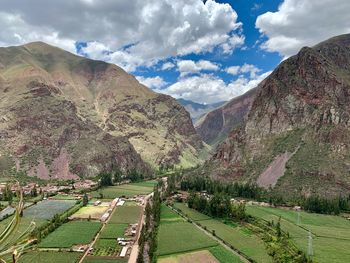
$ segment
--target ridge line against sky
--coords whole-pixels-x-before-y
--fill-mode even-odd
[[[311,46],[332,36],[350,32],[350,0],[237,0],[233,1],[195,0],[133,0],[129,1],[119,0],[31,0],[30,5],[24,0],[2,0],[0,8],[0,21],[2,28],[0,35],[0,46],[18,45],[34,41],[43,41],[80,55],[117,64],[136,77],[140,82],[157,91],[201,103],[212,103],[230,99],[243,93],[254,87],[274,69],[281,60],[295,54],[302,46]]]

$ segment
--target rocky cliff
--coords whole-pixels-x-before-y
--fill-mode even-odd
[[[248,112],[253,101],[254,97],[256,93],[256,87],[244,94],[233,99],[226,103],[222,106],[214,110],[209,112],[200,119],[195,125],[195,127],[198,133],[205,142],[213,146],[215,146],[224,140],[228,135],[231,130],[237,127],[242,124]]]
[[[207,168],[211,167],[211,175],[228,180],[256,181],[265,187],[272,186],[275,191],[285,195],[308,195],[314,193],[325,195],[336,195],[350,192],[350,35],[343,35],[328,40],[311,48],[307,47],[302,48],[298,54],[282,62],[271,75],[259,84],[256,95],[246,120],[242,126],[231,132],[228,139],[221,144],[211,161],[207,163]]]
[[[0,48],[0,132],[1,154],[0,167],[2,171],[14,170],[25,171],[30,175],[45,178],[72,178],[95,175],[101,171],[119,167],[125,170],[135,169],[147,171],[150,164],[155,167],[161,164],[175,164],[192,165],[199,162],[198,153],[204,145],[193,127],[189,113],[171,97],[156,93],[141,84],[133,77],[114,65],[77,56],[41,42],[16,47]]]

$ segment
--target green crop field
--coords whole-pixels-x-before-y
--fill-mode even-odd
[[[127,263],[128,261],[128,259],[116,258],[111,258],[95,257],[89,256],[85,258],[83,262],[86,263]]]
[[[184,219],[179,215],[164,204],[162,204],[161,207],[161,223],[170,223],[178,221],[184,221]]]
[[[48,248],[68,248],[78,244],[86,244],[90,243],[101,227],[101,223],[97,222],[81,221],[71,221],[61,226],[53,232],[48,235],[45,239],[43,239],[39,245],[39,247]]]
[[[188,206],[184,203],[176,203],[175,202],[174,207],[182,211],[183,214],[195,221],[204,220],[212,219],[209,216],[205,215],[187,207]]]
[[[60,214],[72,207],[76,204],[76,200],[44,200],[40,202],[39,202],[35,205],[31,206],[24,210],[23,214],[23,218],[38,219],[50,220],[55,214]]]
[[[255,235],[250,233],[250,231],[243,226],[234,224],[229,225],[215,219],[207,219],[211,218],[193,209],[188,208],[185,204],[181,203],[176,203],[175,207],[181,210],[183,213],[188,215],[188,217],[204,226],[211,232],[215,230],[216,235],[222,239],[226,242],[242,252],[246,255],[254,259],[259,262],[272,262],[272,258],[268,255],[263,242],[260,238]]]
[[[74,263],[78,262],[78,261],[82,255],[82,253],[72,252],[40,252],[34,251],[36,252],[31,252],[27,253],[20,257],[20,258],[18,262],[21,263],[45,263],[49,262],[62,263]]]
[[[115,224],[118,223],[130,224],[138,222],[141,215],[142,209],[142,207],[140,206],[118,206],[112,215],[111,220],[110,218],[109,223]]]
[[[281,226],[284,231],[288,231],[292,239],[299,249],[300,249],[307,253],[308,243],[308,230],[312,231],[314,258],[317,262],[323,263],[330,262],[339,263],[344,262],[349,262],[350,256],[349,243],[350,245],[350,222],[343,218],[338,216],[316,214],[314,213],[300,212],[299,223],[298,220],[298,212],[290,210],[275,208],[255,206],[247,206],[247,213],[259,218],[265,219],[265,220],[277,222],[279,217],[281,217]]]
[[[209,251],[219,262],[224,263],[242,263],[241,259],[236,255],[222,246],[216,246],[208,249]]]
[[[108,223],[101,232],[99,237],[102,238],[112,238],[123,237],[125,231],[128,226],[128,224],[118,224]]]
[[[187,222],[173,222],[175,223],[164,224],[160,224],[158,232],[158,246],[157,255],[167,255],[176,253],[180,253],[216,246],[218,243],[209,236],[200,230],[192,224]]]
[[[104,195],[103,196],[103,199],[113,199],[117,197],[125,196],[128,197],[138,195],[145,195],[150,193],[153,191],[153,187],[156,182],[154,181],[145,181],[147,182],[142,182],[126,184],[116,186],[112,186],[106,187],[100,190],[92,192],[92,196],[95,198],[100,198],[100,194]]]
[[[97,206],[89,205],[87,206],[81,207],[78,211],[71,216],[72,218],[87,219],[90,217],[93,219],[100,219],[102,216],[109,208],[108,206]]]

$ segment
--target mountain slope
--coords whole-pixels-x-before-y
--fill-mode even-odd
[[[55,176],[55,167],[61,167],[60,162],[65,164],[65,171],[56,177],[69,177],[73,174],[81,176],[95,174],[100,171],[120,164],[126,169],[147,167],[140,157],[153,166],[164,164],[191,164],[199,161],[197,156],[202,147],[202,141],[196,133],[186,110],[171,97],[153,92],[117,66],[100,61],[96,61],[80,57],[40,42],[35,42],[23,46],[0,48],[0,110],[1,116],[0,129],[2,149],[0,155],[10,161],[5,163],[6,169],[13,161],[17,161],[17,168],[35,174],[42,170],[41,174]]]
[[[222,106],[214,110],[209,112],[205,115],[197,122],[195,126],[196,130],[201,137],[203,141],[211,145],[216,145],[223,141],[227,136],[232,129],[237,127],[243,123],[244,119],[248,112],[253,101],[256,92],[255,88],[238,97],[234,98]]]
[[[185,109],[189,112],[191,117],[193,121],[193,123],[196,123],[202,116],[211,111],[221,106],[227,102],[224,102],[224,101],[211,104],[203,104],[194,102],[190,100],[186,100],[181,98],[176,100],[181,104],[181,105],[185,107]]]
[[[207,163],[206,170],[210,166],[212,175],[229,180],[252,181],[264,182],[262,186],[273,186],[275,191],[285,196],[304,195],[315,193],[331,196],[350,193],[350,35],[342,35],[321,43],[312,48],[306,47],[300,50],[298,54],[282,62],[274,72],[259,85],[257,93],[246,121],[243,126],[231,132],[228,139],[220,146],[211,161]],[[273,174],[268,174],[272,167],[280,171]],[[285,162],[285,167],[280,166]]]

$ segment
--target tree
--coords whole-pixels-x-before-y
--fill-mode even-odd
[[[36,197],[38,195],[36,186],[34,186],[31,190],[31,195],[32,197]]]
[[[83,197],[83,206],[86,206],[87,205],[89,200],[87,194],[85,193]]]
[[[281,217],[280,215],[278,222],[277,221],[276,227],[277,237],[280,238],[282,233],[281,228],[281,223],[280,225]]]
[[[123,176],[122,172],[118,167],[114,174],[114,182],[120,184],[118,183],[122,182],[122,176]]]
[[[101,173],[100,176],[100,186],[111,186],[112,184],[112,175],[109,173]]]

